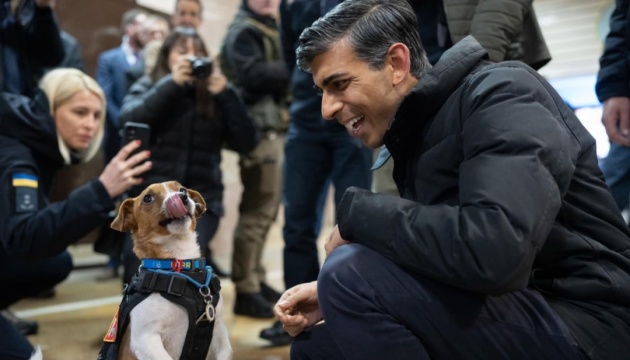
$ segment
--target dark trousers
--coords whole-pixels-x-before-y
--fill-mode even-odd
[[[298,284],[315,280],[320,268],[316,243],[318,235],[322,209],[321,203],[331,181],[335,189],[335,203],[339,202],[345,190],[352,185],[366,189],[370,188],[371,177],[370,170],[372,159],[371,151],[360,142],[345,132],[309,131],[290,126],[286,139],[285,152],[283,198],[285,223],[283,233],[285,243],[284,252],[284,280],[287,289]]]
[[[318,280],[318,300],[326,322],[310,329],[296,338],[291,349],[291,359],[388,359],[493,360],[497,359],[514,360],[538,360],[585,359],[567,327],[537,291],[526,289],[497,297],[493,297],[453,288],[405,271],[394,263],[362,245],[350,244],[334,250],[325,262]]]
[[[65,252],[45,260],[30,262],[23,261],[2,253],[0,257],[0,285],[4,288],[0,293],[0,309],[6,308],[20,300],[37,294],[52,288],[67,278],[73,268],[72,260],[69,252]],[[20,334],[10,322],[0,316],[0,359],[28,359],[34,350],[26,338]]]
[[[610,187],[612,194],[620,210],[623,210],[627,208],[630,201],[630,147],[623,146],[615,143],[611,143],[610,150],[606,158],[603,159],[601,168],[605,176],[607,185]]]
[[[197,225],[196,229],[197,235],[197,240],[201,249],[201,256],[207,258],[210,256],[209,243],[216,232],[219,224],[219,217],[211,212],[208,212],[197,219]],[[123,248],[123,284],[127,284],[131,282],[133,275],[137,272],[141,262],[133,252],[133,244],[131,238],[130,233],[126,233],[125,242]]]

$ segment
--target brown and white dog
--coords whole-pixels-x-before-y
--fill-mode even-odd
[[[195,230],[197,218],[206,211],[205,201],[198,192],[185,188],[175,181],[149,185],[139,196],[127,199],[121,204],[118,215],[110,226],[118,231],[130,231],[133,242],[133,250],[139,259],[175,259],[198,259],[201,255]],[[160,294],[154,292],[133,308],[129,314],[129,322],[119,347],[118,359],[179,359],[186,352],[183,348],[189,326],[190,315],[185,308],[169,300]],[[219,295],[219,302],[212,308],[214,321],[210,345],[205,359],[232,359],[232,352],[227,329],[223,321],[223,300]],[[208,286],[204,291],[209,293]]]

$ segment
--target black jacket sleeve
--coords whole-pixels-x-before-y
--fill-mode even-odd
[[[54,66],[58,65],[64,60],[65,53],[59,27],[55,19],[52,9],[47,7],[41,8],[34,5],[34,11],[33,18],[28,24],[25,30],[25,35],[26,53],[31,61],[37,59],[39,67]]]
[[[227,51],[226,58],[233,69],[238,81],[238,85],[243,88],[246,92],[254,94],[265,94],[270,93],[276,96],[281,96],[285,95],[289,82],[289,76],[284,60],[268,61],[265,57],[262,35],[259,30],[248,27],[243,27],[226,49]]]
[[[149,76],[145,76],[133,84],[123,101],[119,119],[121,126],[128,122],[134,122],[145,123],[153,127],[171,114],[179,114],[186,110],[185,93],[185,88],[174,82],[171,75],[166,75],[154,84]]]
[[[107,213],[114,209],[114,204],[101,182],[95,179],[72,191],[65,200],[50,204],[44,199],[45,195],[39,189],[40,205],[37,210],[26,212],[16,212],[15,189],[12,184],[12,173],[17,172],[35,173],[32,168],[23,165],[3,173],[1,180],[2,192],[9,196],[3,196],[0,201],[0,239],[5,250],[10,254],[30,259],[44,259],[64,251],[71,244],[79,240],[84,236],[108,220]]]
[[[549,108],[557,105],[538,79],[524,69],[513,69],[496,74],[480,73],[471,80],[471,88],[464,93],[461,110],[463,123],[461,133],[453,136],[461,136],[462,161],[458,164],[459,178],[459,202],[452,204],[427,204],[353,188],[347,190],[338,206],[337,219],[341,235],[346,240],[366,245],[404,267],[424,276],[452,286],[493,295],[498,295],[526,287],[535,257],[550,233],[569,185],[577,160],[568,149],[576,144],[561,119],[556,118]]]
[[[600,59],[600,68],[598,75],[596,86],[596,92],[599,100],[602,102],[612,97],[630,97],[630,83],[629,42],[630,28],[628,22],[630,21],[629,14],[629,0],[617,0],[615,9],[610,20],[610,31],[606,39],[604,53]]]
[[[253,120],[248,113],[244,104],[240,97],[233,89],[230,84],[224,91],[215,96],[215,104],[220,107],[219,111],[226,126],[226,142],[229,148],[240,153],[245,153],[249,152],[255,148],[259,141],[259,135]]]

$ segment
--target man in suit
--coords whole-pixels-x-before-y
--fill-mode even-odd
[[[103,89],[107,100],[105,132],[103,147],[105,158],[105,163],[109,162],[117,153],[121,147],[121,138],[119,134],[120,128],[118,120],[120,109],[128,88],[127,72],[129,68],[142,62],[142,47],[141,34],[142,24],[148,16],[140,9],[130,9],[122,15],[121,28],[124,35],[120,46],[103,52],[99,57],[96,74],[96,80]],[[110,258],[105,268],[105,272],[100,278],[104,279],[118,277],[118,268],[121,262],[121,255],[122,247],[117,248],[108,250]],[[121,236],[123,234],[115,234]]]
[[[120,147],[118,116],[122,103],[128,87],[125,73],[128,68],[142,61],[141,55],[142,45],[140,38],[141,23],[146,19],[146,14],[142,11],[135,8],[124,13],[122,17],[121,26],[124,35],[120,46],[103,52],[99,57],[96,74],[96,80],[103,89],[107,98],[106,125],[106,131],[104,145],[105,156],[107,161],[113,157],[118,151]]]

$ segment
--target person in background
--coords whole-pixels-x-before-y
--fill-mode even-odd
[[[336,123],[323,121],[321,110],[321,99],[314,87],[312,77],[295,66],[295,52],[301,32],[320,16],[320,2],[309,0],[282,0],[281,5],[281,36],[285,61],[291,75],[291,88],[293,98],[289,108],[290,114],[289,128],[286,136],[283,191],[284,219],[283,235],[285,243],[283,258],[284,281],[286,288],[317,279],[320,267],[317,245],[323,210],[323,205],[331,183],[335,190],[334,198],[335,204],[339,202],[344,191],[351,186],[370,188],[372,152],[357,139],[352,137],[344,127]],[[272,326],[261,331],[260,336],[275,345],[290,344],[291,338],[283,330],[279,322],[275,322]]]
[[[624,0],[617,0],[610,21],[610,30],[605,41],[604,52],[600,59],[600,67],[595,88],[599,101],[603,103],[602,121],[610,142],[610,149],[608,155],[602,162],[602,169],[607,183],[620,210],[627,210],[630,200],[630,56],[630,1]]]
[[[121,29],[124,35],[120,46],[106,51],[99,55],[96,73],[96,79],[103,89],[107,98],[107,120],[104,149],[106,159],[113,157],[121,147],[121,142],[119,122],[119,115],[123,100],[128,88],[126,74],[127,69],[142,61],[142,44],[140,32],[147,15],[142,9],[131,9],[124,13],[121,20]]]
[[[146,63],[155,64],[157,53],[154,51],[147,51],[147,47],[154,49],[160,47],[164,39],[170,31],[169,23],[164,17],[157,15],[149,14],[142,24],[139,33],[142,46],[142,56],[143,60],[129,67],[126,71],[127,86],[130,87],[147,72],[146,67]]]
[[[176,0],[175,9],[171,17],[171,27],[191,27],[198,30],[203,20],[203,8],[200,0]]]
[[[120,135],[119,115],[123,99],[128,89],[127,71],[132,67],[137,66],[143,62],[142,53],[143,44],[140,31],[147,15],[142,9],[130,9],[123,14],[121,20],[121,29],[124,35],[120,46],[106,51],[99,55],[96,73],[96,80],[104,90],[107,100],[107,109],[104,141],[103,148],[106,162],[113,158],[122,145],[122,139]],[[118,277],[121,263],[122,246],[124,235],[104,226],[99,240],[95,246],[96,251],[106,252],[109,258],[103,272],[97,280],[105,280]],[[116,213],[114,212],[110,215],[113,221]],[[102,245],[100,239],[105,239]],[[99,250],[102,246],[105,250]]]
[[[326,119],[338,121],[372,149],[387,144],[395,164],[394,178],[402,197],[375,193],[354,187],[346,191],[337,209],[337,224],[326,241],[326,259],[317,281],[286,290],[274,310],[286,330],[295,337],[290,359],[513,359],[622,360],[630,353],[630,229],[622,219],[598,166],[595,140],[551,85],[533,69],[520,61],[491,63],[487,52],[471,35],[454,44],[432,68],[418,36],[416,15],[406,0],[346,0],[302,33],[297,53],[298,67],[311,72],[315,83],[322,93],[322,113]]]
[[[255,148],[258,142],[258,136],[255,126],[242,101],[216,66],[196,69],[194,74],[191,58],[207,58],[209,54],[199,34],[193,28],[177,27],[167,36],[159,52],[157,63],[151,74],[143,77],[134,84],[125,98],[120,119],[122,125],[128,122],[147,123],[151,128],[151,141],[149,145],[154,166],[145,176],[146,184],[177,180],[183,185],[200,192],[206,201],[207,211],[197,222],[197,232],[202,254],[218,276],[221,272],[212,259],[209,243],[217,229],[220,218],[223,214],[223,189],[221,167],[221,150],[224,144],[241,153],[246,153]],[[124,283],[128,283],[139,267],[140,261],[133,255],[131,238],[126,236],[123,259],[125,272],[123,278]],[[140,194],[145,186],[131,188],[129,196],[134,197]]]
[[[283,152],[285,133],[288,125],[289,75],[284,61],[276,19],[278,12],[279,0],[244,0],[228,30],[222,46],[221,63],[223,71],[239,89],[262,137],[260,143],[252,152],[240,156],[239,165],[243,189],[239,211],[240,216],[235,232],[232,262],[232,280],[235,284],[236,296],[233,313],[258,318],[273,318],[272,307],[281,295],[265,282],[265,270],[261,262],[265,243],[270,227],[276,218],[281,199]]]
[[[141,42],[145,45],[152,41],[163,41],[165,37],[170,33],[170,27],[168,21],[163,17],[159,15],[151,14],[150,13],[142,24],[141,28],[140,33]]]
[[[4,196],[0,198],[0,286],[11,291],[0,292],[0,308],[5,308],[22,299],[51,288],[65,279],[73,268],[71,257],[66,248],[108,220],[108,212],[114,209],[114,199],[142,181],[141,175],[151,167],[150,160],[140,165],[150,155],[146,152],[128,157],[140,144],[133,143],[122,148],[98,177],[71,192],[67,199],[49,204],[47,197],[56,174],[63,167],[88,161],[98,152],[103,137],[106,101],[103,91],[94,80],[77,69],[59,68],[46,74],[41,82],[41,88],[31,97],[5,93],[0,94],[0,183]],[[8,320],[0,316],[0,359],[28,359],[34,350],[22,333]]]
[[[65,54],[60,30],[55,19],[53,10],[55,5],[55,0],[0,0],[0,92],[8,92],[30,96],[36,91],[38,81],[44,73],[44,68],[58,66],[64,58]]]

